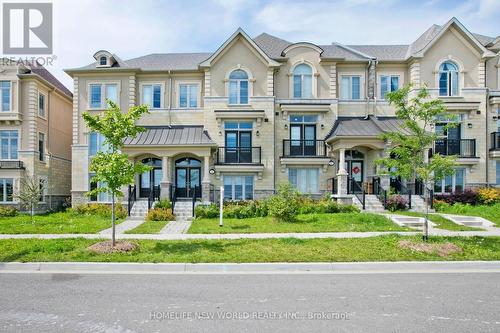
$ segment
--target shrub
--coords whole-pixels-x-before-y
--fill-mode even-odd
[[[161,208],[165,209],[172,208],[172,205],[170,201],[166,199],[162,199],[157,202],[156,203],[154,207],[157,208]]]
[[[434,199],[433,203],[433,207],[437,212],[442,211],[443,211],[448,207],[450,206],[447,202],[442,200]]]
[[[81,215],[96,215],[104,217],[108,217],[111,218],[111,205],[107,204],[97,203],[92,203],[90,204],[82,204],[75,207],[70,210],[72,214]],[[124,206],[119,203],[116,203],[115,206],[116,218],[126,218],[128,213]]]
[[[281,221],[285,222],[289,222],[293,221],[298,213],[299,209],[299,200],[300,196],[297,190],[290,184],[284,184],[280,185],[276,194],[272,196],[268,199],[268,211],[269,215]]]
[[[195,208],[195,214],[197,218],[215,218],[219,216],[219,207],[216,203],[212,203],[208,205],[197,205]]]
[[[18,211],[17,208],[10,206],[4,206],[0,207],[0,217],[12,217],[18,215]]]
[[[466,189],[465,191],[461,192],[455,192],[450,194],[440,195],[435,195],[435,199],[439,200],[444,201],[449,204],[452,205],[456,203],[460,203],[464,204],[475,205],[479,202],[479,193],[471,189]]]
[[[482,188],[478,190],[478,199],[480,203],[488,205],[493,204],[500,202],[500,189],[496,188]]]
[[[401,196],[399,195],[393,195],[387,199],[386,205],[386,209],[392,212],[400,210],[405,210],[407,207],[407,200]]]
[[[149,210],[146,219],[152,221],[170,221],[174,220],[174,216],[171,208],[154,208]]]

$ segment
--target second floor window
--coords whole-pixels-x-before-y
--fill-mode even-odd
[[[439,96],[458,96],[458,81],[459,75],[458,66],[454,63],[450,61],[447,61],[440,65],[439,76]]]
[[[242,70],[235,70],[230,74],[229,79],[229,104],[248,104],[248,87],[249,85],[248,76],[246,72]]]
[[[180,84],[179,87],[179,107],[184,108],[196,108],[198,103],[197,104],[198,90],[198,85],[194,84]]]
[[[0,81],[0,89],[1,111],[3,112],[7,112],[11,111],[11,82],[9,81]]]
[[[357,100],[361,99],[361,76],[341,76],[341,99],[346,100]]]
[[[149,84],[147,85],[143,85],[142,92],[142,103],[145,104],[149,105],[152,109],[157,109],[161,108],[161,85],[159,84]]]
[[[18,159],[18,130],[0,130],[0,155],[1,159],[5,160],[10,159]]]
[[[305,64],[301,64],[296,66],[293,72],[293,92],[294,90],[293,97],[296,98],[312,98],[312,71],[311,67]]]
[[[95,132],[91,132],[90,134],[89,132],[89,140],[88,144],[89,148],[89,157],[95,156],[99,151],[107,151],[107,147],[105,144],[105,139],[103,135],[99,133]]]
[[[44,133],[39,133],[38,147],[39,149],[39,160],[41,161],[45,161],[45,137]]]
[[[399,76],[392,76],[382,75],[380,78],[380,96],[382,99],[386,99],[386,94],[390,92],[393,92],[399,89]]]
[[[38,112],[39,116],[45,118],[45,95],[40,93],[39,92],[38,101]]]
[[[118,89],[117,84],[90,84],[90,108],[106,108],[106,99],[116,103],[118,102]]]

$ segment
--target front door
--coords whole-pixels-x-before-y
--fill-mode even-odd
[[[153,169],[140,175],[139,184],[140,184],[139,191],[139,197],[144,198],[149,197],[150,192],[153,186],[159,187],[162,177],[161,160],[154,158],[147,158],[141,162],[154,168]]]
[[[348,193],[360,192],[359,188],[360,189],[362,189],[363,183],[363,179],[364,171],[363,164],[364,164],[362,160],[348,160],[350,161],[346,161],[346,169],[348,172],[349,177],[348,188]],[[359,186],[355,186],[354,189],[352,182],[356,182]]]
[[[225,131],[225,163],[252,163],[252,137],[251,132],[247,131]]]
[[[182,198],[193,197],[194,194],[197,198],[201,196],[201,162],[195,159],[189,158],[177,160],[175,171],[176,196]]]
[[[290,156],[316,156],[316,124],[294,124],[290,126]]]

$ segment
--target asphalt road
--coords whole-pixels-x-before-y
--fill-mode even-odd
[[[338,275],[322,274],[184,274],[164,275],[90,274],[12,274],[0,274],[0,331],[17,332],[273,332],[500,332],[500,273],[359,274]]]

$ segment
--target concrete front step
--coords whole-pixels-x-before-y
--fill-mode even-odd
[[[452,215],[450,214],[439,214],[457,224],[474,227],[494,227],[495,225],[494,223],[488,220],[481,217],[473,216]]]
[[[418,229],[423,229],[425,221],[424,218],[420,217],[416,217],[400,215],[390,214],[383,214],[387,217],[392,221],[397,224],[401,226],[406,227]],[[428,221],[428,225],[432,227],[436,225],[430,221]]]

